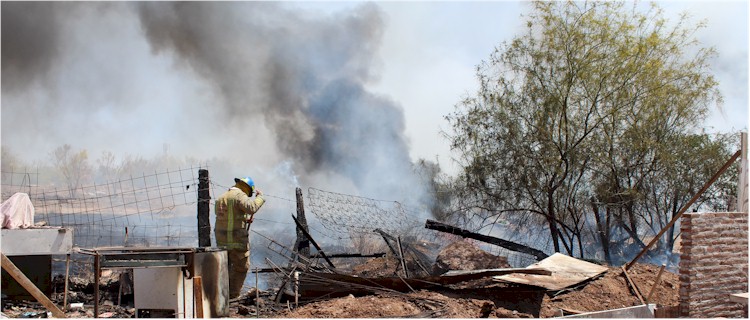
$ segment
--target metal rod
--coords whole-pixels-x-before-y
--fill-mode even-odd
[[[651,240],[647,246],[643,248],[639,254],[630,262],[624,267],[625,270],[629,270],[635,262],[643,256],[661,237],[684,213],[719,177],[727,169],[731,166],[741,154],[741,150],[738,150],[712,177],[693,197],[689,202],[684,205],[667,225]]]
[[[256,318],[260,318],[259,297],[258,279],[259,275],[258,272],[258,268],[256,265],[256,274],[255,272],[256,277],[255,281],[256,295]]]

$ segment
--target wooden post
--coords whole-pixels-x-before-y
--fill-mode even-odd
[[[662,264],[658,273],[654,284],[650,290],[650,291],[646,299],[646,303],[649,303],[653,294],[654,293],[656,288],[658,285],[663,272],[666,266],[665,264]]]
[[[120,273],[118,277],[119,286],[118,291],[118,299],[117,304],[118,306],[121,305],[122,289],[124,277],[124,273]]]
[[[200,168],[199,173],[198,196],[197,211],[198,229],[199,247],[211,247],[211,241],[210,236],[211,230],[210,221],[209,217],[210,211],[209,205],[210,201],[209,176],[208,170]]]
[[[10,259],[7,258],[4,254],[0,253],[2,269],[6,270],[11,276],[39,302],[48,310],[51,312],[54,317],[62,318],[66,318],[65,313],[58,308],[53,302],[42,293],[40,289],[25,276],[22,271],[15,266]]]
[[[747,132],[741,132],[741,145],[740,170],[738,188],[736,211],[739,212],[748,212],[748,142],[748,136]]]
[[[98,253],[94,257],[94,300],[95,298],[94,305],[94,318],[98,318],[99,308],[99,299],[100,295],[99,291],[100,271],[100,257]]]
[[[195,318],[204,318],[203,304],[203,300],[202,276],[194,276],[193,279],[193,290],[195,310]]]
[[[297,219],[300,223],[296,229],[296,234],[297,236],[294,248],[301,255],[306,258],[310,258],[310,243],[307,237],[306,238],[302,229],[309,234],[309,228],[307,224],[305,215],[304,206],[301,188],[297,187],[296,190],[297,215]]]
[[[624,267],[625,270],[629,270],[649,249],[649,248],[653,246],[670,227],[676,223],[676,222],[684,213],[718,178],[727,169],[734,163],[741,154],[741,150],[738,150],[712,177],[678,212],[672,219],[641,251],[637,256]]]
[[[68,309],[67,305],[67,301],[69,289],[69,271],[71,254],[69,253],[65,256],[67,256],[66,261],[66,271],[65,278],[64,293],[63,306],[63,310],[67,311]]]
[[[300,272],[296,271],[294,273],[294,284],[295,304],[295,308],[299,307],[298,306],[299,286],[299,273]]]

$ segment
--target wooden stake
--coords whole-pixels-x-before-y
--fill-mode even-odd
[[[299,307],[298,306],[299,287],[299,272],[295,271],[294,274],[294,285],[295,303],[295,308]]]
[[[2,268],[7,272],[25,289],[39,302],[56,317],[61,318],[66,318],[65,313],[58,308],[49,298],[44,295],[39,288],[26,277],[21,270],[16,267],[8,257],[1,253],[0,252]]]
[[[642,305],[646,304],[636,285],[631,279],[628,274],[626,268],[625,270],[624,266],[621,268],[626,279],[628,283],[635,293],[636,297],[638,298]]]
[[[259,296],[258,279],[259,275],[258,274],[258,268],[256,265],[256,280],[255,284],[256,292],[256,318],[259,318],[260,314],[259,301]]]
[[[665,264],[662,264],[656,278],[655,282],[650,290],[650,291],[646,299],[647,304],[649,302],[650,302],[652,296],[655,291],[655,290],[658,285],[663,272],[666,266]]]
[[[195,310],[195,318],[204,318],[203,304],[202,285],[202,276],[194,276],[193,279],[193,290]]]
[[[118,300],[117,304],[118,306],[121,305],[122,289],[124,278],[125,273],[123,272],[119,274],[119,281],[118,296]]]
[[[98,251],[94,257],[94,300],[95,298],[94,305],[94,318],[98,318],[99,306],[99,299],[100,295],[99,291],[100,271],[100,257]]]
[[[71,255],[67,253],[66,264],[66,271],[65,278],[64,293],[63,310],[67,311],[68,310],[67,301],[69,289],[69,275],[70,259]]]
[[[739,181],[737,191],[737,202],[735,211],[740,212],[748,212],[748,159],[747,155],[748,151],[748,136],[747,132],[742,132],[740,140],[741,140],[741,149],[740,166]]]

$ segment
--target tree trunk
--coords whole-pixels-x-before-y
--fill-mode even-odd
[[[552,243],[555,247],[555,252],[560,252],[560,245],[559,238],[560,240],[559,232],[557,229],[557,223],[555,220],[555,208],[553,198],[554,191],[548,191],[547,194],[547,223],[549,224],[549,228],[550,236],[552,236]]]
[[[594,215],[596,221],[597,231],[604,255],[605,260],[608,264],[612,264],[609,247],[609,241],[608,232],[605,231],[605,227],[603,224],[602,217],[601,219],[598,206],[592,198],[591,204]]]

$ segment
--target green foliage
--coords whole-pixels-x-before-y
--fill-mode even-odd
[[[659,198],[672,197],[662,207],[685,203],[703,180],[705,173],[717,169],[716,163],[728,158],[725,142],[693,131],[705,118],[709,107],[721,103],[716,81],[709,71],[708,61],[716,52],[711,48],[701,48],[693,34],[704,25],[692,25],[684,15],[673,25],[654,4],[644,13],[635,6],[629,8],[622,2],[533,2],[533,12],[527,17],[525,33],[498,47],[488,60],[477,68],[480,91],[458,104],[455,112],[446,117],[456,133],[450,136],[452,148],[460,153],[462,197],[469,207],[482,209],[487,218],[500,215],[513,217],[545,226],[555,250],[584,255],[584,233],[608,235],[598,239],[605,249],[619,231],[637,237],[643,226],[651,224],[657,229],[672,211],[652,209],[650,215],[644,214]],[[683,177],[692,174],[695,181],[686,184]]]

